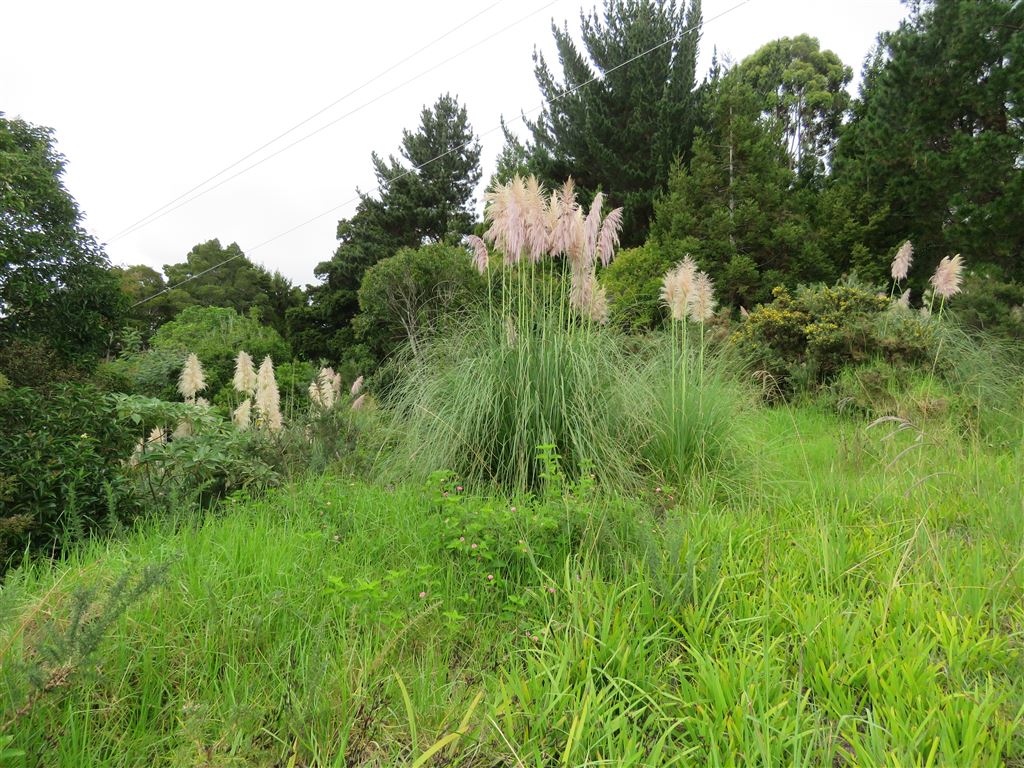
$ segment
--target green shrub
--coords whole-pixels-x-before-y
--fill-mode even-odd
[[[244,350],[250,354],[258,366],[261,360],[268,355],[278,364],[291,359],[291,351],[284,339],[272,328],[263,324],[253,316],[240,315],[231,308],[190,306],[186,308],[171,321],[160,327],[152,337],[151,344],[153,350],[166,354],[176,354],[180,357],[174,376],[175,380],[186,353],[195,353],[201,361],[206,375],[208,393],[215,394],[232,379],[235,359],[239,351]]]
[[[951,314],[968,328],[1020,341],[1024,339],[1024,284],[1005,280],[998,268],[973,268],[964,279],[963,292],[957,296]]]
[[[27,388],[0,389],[0,500],[3,511],[0,521],[0,556],[5,560],[14,552],[28,547],[38,550],[59,546],[114,522],[112,515],[121,521],[129,519],[138,509],[134,487],[125,475],[124,466],[136,442],[132,430],[118,417],[115,398],[86,385],[63,385],[46,394]]]
[[[136,396],[116,396],[118,420],[132,425],[136,440],[145,439],[143,446],[133,456],[125,471],[150,510],[174,509],[186,505],[208,506],[233,491],[245,489],[259,490],[277,484],[279,475],[259,457],[260,442],[271,439],[256,431],[240,431],[211,408]]]
[[[812,390],[834,378],[845,366],[861,364],[877,358],[913,365],[929,360],[935,344],[937,323],[929,323],[912,311],[893,311],[890,299],[867,288],[853,285],[803,287],[792,293],[786,288],[775,288],[773,302],[755,308],[730,337],[735,347],[763,377],[770,380],[769,387],[784,395]]]
[[[611,321],[627,332],[640,332],[652,330],[663,325],[667,313],[659,299],[663,276],[672,266],[672,260],[654,243],[650,241],[641,247],[621,251],[613,262],[601,272],[601,282],[606,287],[611,308]]]

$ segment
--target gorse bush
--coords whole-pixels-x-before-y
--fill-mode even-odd
[[[794,293],[784,288],[775,288],[773,301],[752,310],[732,335],[731,342],[754,370],[768,375],[783,394],[814,389],[836,376],[845,366],[865,363],[877,357],[891,362],[914,365],[929,361],[935,341],[934,325],[910,311],[893,311],[893,301],[868,288],[852,285],[802,287]]]

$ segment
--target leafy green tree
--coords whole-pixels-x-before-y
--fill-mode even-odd
[[[996,264],[1014,279],[1024,276],[1022,212],[1024,206],[1024,49],[1024,4],[1011,0],[919,0],[911,4],[911,13],[898,29],[880,36],[878,47],[867,64],[859,98],[853,105],[853,119],[842,133],[836,150],[835,173],[837,181],[849,188],[859,220],[866,230],[858,271],[872,279],[885,277],[892,249],[908,237],[915,245],[915,265],[911,275],[921,286],[941,257],[962,251],[966,258]]]
[[[472,195],[481,177],[480,148],[469,123],[466,110],[453,96],[442,95],[433,106],[422,109],[418,130],[403,132],[399,159],[391,155],[386,162],[374,152],[372,160],[379,190],[379,198],[363,193],[353,218],[341,220],[336,231],[340,243],[332,259],[318,265],[314,271],[321,284],[309,287],[307,305],[290,312],[290,325],[297,348],[310,358],[339,361],[349,355],[357,342],[350,322],[359,311],[359,287],[366,270],[381,260],[394,255],[402,248],[415,248],[425,243],[456,242],[471,229],[473,218]]]
[[[830,158],[843,118],[849,106],[850,98],[846,88],[852,77],[852,70],[832,51],[822,51],[818,40],[806,34],[791,38],[782,38],[768,43],[738,65],[734,72],[764,98],[764,112],[780,121],[793,166],[800,175],[823,171]]]
[[[678,164],[670,180],[667,194],[658,203],[651,237],[673,261],[689,253],[716,279],[722,302],[748,306],[767,297],[773,285],[832,278],[832,264],[816,245],[808,218],[795,203],[791,190],[794,178],[781,137],[782,127],[778,120],[762,117],[762,100],[745,81],[731,73],[720,79],[709,99],[709,127],[694,141],[694,156],[688,168]]]
[[[55,150],[52,130],[17,119],[5,119],[0,112],[0,347],[15,343],[51,351],[61,360],[89,368],[109,343],[125,309],[125,299],[103,251],[82,226],[82,213],[62,182],[66,159]]]
[[[302,304],[301,289],[295,287],[279,273],[272,273],[248,259],[235,242],[223,248],[219,240],[215,239],[194,246],[183,262],[165,266],[166,285],[171,287],[166,296],[166,303],[177,311],[188,306],[228,307],[243,315],[256,309],[262,320],[284,334],[287,309]],[[146,304],[137,308],[146,313]]]
[[[360,311],[353,323],[356,333],[377,361],[382,361],[406,343],[414,355],[427,336],[465,310],[485,293],[484,281],[473,266],[465,249],[442,244],[431,244],[417,249],[407,248],[390,257],[383,259],[366,271],[359,292]]]
[[[158,327],[172,318],[180,308],[174,305],[165,291],[167,284],[160,272],[146,265],[133,265],[113,268],[113,273],[119,277],[121,286],[128,299],[128,308],[125,319],[127,326],[138,332],[143,340],[147,340]]]
[[[624,206],[622,241],[625,246],[637,246],[645,240],[656,196],[665,187],[672,164],[677,158],[688,159],[699,110],[695,74],[701,15],[699,0],[677,3],[673,0],[605,0],[602,13],[581,14],[582,51],[565,27],[552,27],[562,73],[559,79],[541,53],[535,53],[535,74],[546,105],[536,121],[528,122],[532,138],[529,148],[533,170],[550,184],[560,184],[571,175],[585,197],[604,187],[613,206]]]

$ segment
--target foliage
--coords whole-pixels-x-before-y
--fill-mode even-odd
[[[55,150],[52,131],[18,119],[8,120],[0,114],[0,346],[16,342],[46,346],[63,361],[90,369],[119,325],[125,301],[102,249],[82,226],[82,213],[62,182],[66,159]],[[5,371],[11,377],[12,368]]]
[[[233,308],[240,315],[254,315],[284,336],[286,332],[285,317],[289,308],[302,305],[302,292],[279,273],[272,273],[248,259],[235,242],[223,248],[219,240],[214,239],[197,245],[188,253],[184,262],[165,266],[166,283],[171,289],[166,295],[167,303],[175,309],[175,314],[183,308],[192,306]]]
[[[664,274],[674,265],[672,259],[652,239],[642,246],[620,251],[613,262],[600,273],[601,284],[606,287],[611,308],[611,321],[626,331],[634,333],[652,330],[661,326],[666,316],[665,309],[658,298]]]
[[[446,322],[455,319],[485,294],[485,282],[473,267],[464,248],[437,244],[414,249],[403,249],[393,256],[383,259],[366,271],[359,289],[360,312],[353,321],[356,333],[376,360],[382,362],[403,345],[408,344],[413,354],[417,354],[420,347],[430,335]]]
[[[797,203],[801,199],[789,191],[794,178],[781,139],[781,122],[761,117],[763,99],[733,72],[718,80],[709,96],[709,126],[694,141],[694,156],[689,166],[676,165],[670,178],[667,193],[658,201],[651,235],[660,248],[675,261],[690,253],[722,289],[722,303],[750,306],[767,298],[766,289],[775,284],[794,284],[799,280],[833,279],[837,276],[830,258],[818,248],[805,212]]]
[[[843,130],[836,152],[835,176],[856,197],[855,211],[866,229],[864,245],[877,257],[858,266],[861,274],[873,280],[884,278],[888,260],[880,256],[909,237],[913,244],[922,275],[929,275],[941,258],[959,252],[998,265],[1013,279],[1023,278],[1021,254],[1024,241],[1018,213],[1024,206],[1024,175],[1021,171],[1024,123],[1020,59],[1024,40],[1019,30],[1024,20],[1024,8],[1012,0],[973,2],[923,0],[911,4],[911,12],[897,30],[881,35],[874,56],[868,61],[851,123]],[[922,281],[913,283],[916,292],[924,288]]]
[[[671,165],[677,158],[688,159],[698,116],[695,73],[701,17],[699,1],[675,3],[663,0],[605,0],[602,13],[581,14],[581,50],[567,29],[551,25],[562,73],[559,79],[541,53],[534,52],[536,78],[545,104],[537,120],[528,123],[532,140],[528,146],[530,168],[549,184],[573,177],[585,199],[603,187],[608,190],[613,206],[624,206],[622,241],[625,246],[639,246],[645,239],[656,195],[665,187]]]
[[[914,365],[929,361],[936,342],[935,327],[912,311],[892,311],[890,300],[866,288],[853,285],[804,287],[793,293],[784,288],[775,288],[773,302],[755,308],[732,335],[731,341],[759,375],[767,378],[769,394],[811,390],[835,376],[844,366],[861,364],[877,357],[891,362]]]
[[[850,100],[846,88],[852,77],[852,70],[832,51],[821,51],[818,39],[805,35],[792,38],[781,38],[765,45],[738,65],[735,73],[764,98],[764,112],[781,123],[788,151],[798,175],[806,176],[825,171]]]
[[[133,487],[125,479],[122,465],[131,453],[136,439],[126,424],[118,419],[114,398],[87,385],[56,386],[46,395],[31,389],[12,387],[0,390],[0,500],[3,513],[0,519],[0,566],[19,550],[58,549],[84,536],[130,519],[138,508]]]
[[[1024,342],[1024,286],[1021,282],[1006,280],[999,269],[994,267],[976,266],[967,273],[962,290],[952,308],[952,316],[972,330]]]
[[[120,395],[116,397],[118,419],[132,425],[138,439],[146,438],[140,450],[136,451],[126,472],[150,509],[166,510],[194,504],[204,508],[237,489],[260,490],[276,484],[279,476],[257,456],[256,445],[263,437],[255,431],[240,431],[208,408],[184,403],[173,403],[145,397]],[[151,439],[155,429],[160,435],[160,439]]]
[[[400,158],[390,157],[385,161],[374,152],[372,157],[379,198],[362,193],[354,217],[339,221],[337,232],[339,245],[332,259],[316,266],[315,275],[322,282],[308,289],[308,305],[290,311],[289,320],[297,350],[310,359],[344,360],[355,341],[351,321],[359,312],[358,292],[365,271],[380,260],[395,255],[401,248],[415,248],[425,243],[455,242],[470,230],[473,219],[471,199],[480,177],[480,146],[469,123],[466,109],[451,95],[443,95],[430,107],[423,107],[417,132],[403,131]]]
[[[159,326],[172,319],[181,307],[171,301],[166,290],[167,284],[162,274],[151,267],[144,265],[135,265],[122,267],[114,267],[112,271],[120,280],[121,288],[129,300],[124,325],[138,333],[143,341],[147,341]]]
[[[200,359],[207,374],[207,391],[213,396],[230,383],[233,372],[235,359],[239,351],[245,350],[258,362],[268,355],[277,362],[291,359],[290,347],[273,328],[263,324],[256,317],[240,315],[230,308],[192,306],[186,308],[171,321],[160,327],[151,340],[152,349],[159,353],[174,353],[180,355],[178,370],[174,372],[175,378],[187,353],[194,353]]]

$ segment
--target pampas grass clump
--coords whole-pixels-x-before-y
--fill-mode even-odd
[[[505,318],[486,311],[449,335],[435,339],[410,365],[391,396],[394,450],[388,470],[399,477],[425,478],[438,469],[447,469],[468,485],[493,485],[510,494],[534,488],[541,484],[538,446],[555,445],[562,469],[570,481],[589,471],[614,488],[631,488],[639,483],[639,452],[645,436],[644,419],[649,407],[636,363],[625,354],[620,338],[604,327],[565,325],[555,305],[531,313],[530,322],[514,322],[515,336],[510,338]]]

